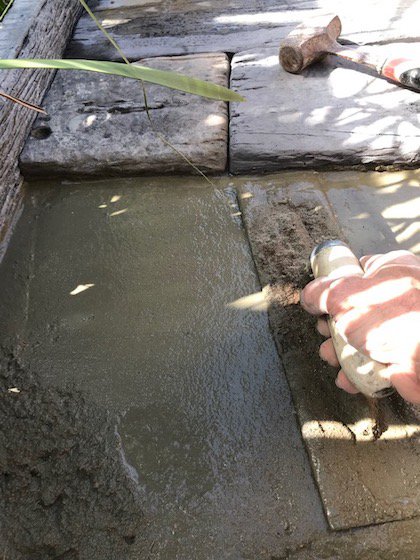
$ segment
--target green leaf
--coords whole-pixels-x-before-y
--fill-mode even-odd
[[[100,61],[77,59],[0,59],[0,69],[35,68],[40,68],[70,70],[82,70],[117,75],[133,79],[141,80],[209,98],[225,101],[246,101],[243,97],[227,88],[180,74],[175,72],[160,70],[134,64],[129,64],[105,61]]]

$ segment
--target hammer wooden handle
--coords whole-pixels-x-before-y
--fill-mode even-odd
[[[328,321],[331,335],[336,353],[342,369],[348,378],[359,391],[369,397],[380,398],[392,393],[393,389],[389,380],[385,378],[384,373],[386,365],[373,360],[357,350],[347,342],[346,338],[339,331],[334,321],[330,317]],[[329,240],[317,246],[311,254],[311,265],[315,278],[325,276],[331,278],[339,278],[347,276],[363,275],[363,270],[357,258],[346,244],[338,240]]]

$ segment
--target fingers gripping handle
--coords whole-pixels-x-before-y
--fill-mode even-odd
[[[349,344],[345,338],[338,330],[334,321],[329,317],[328,322],[336,353],[342,369],[350,381],[366,396],[378,398],[386,396],[392,393],[393,389],[389,380],[383,376],[386,365],[375,361],[364,355]],[[329,240],[315,247],[310,257],[311,265],[315,278],[322,276],[334,278],[357,275],[363,275],[363,270],[357,258],[346,244],[338,240]]]

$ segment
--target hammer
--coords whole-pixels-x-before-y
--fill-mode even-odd
[[[379,75],[399,84],[420,92],[420,69],[417,64],[404,57],[380,59],[370,51],[359,46],[340,45],[337,41],[342,29],[340,17],[336,16],[324,27],[309,27],[302,24],[290,33],[281,45],[279,55],[281,66],[288,72],[298,74],[309,65],[321,59],[328,54],[332,54],[359,64],[377,71]]]

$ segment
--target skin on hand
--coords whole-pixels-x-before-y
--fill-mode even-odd
[[[325,277],[314,280],[305,287],[301,295],[301,304],[309,313],[321,316],[327,314],[334,320],[339,330],[351,345],[374,360],[387,364],[385,372],[393,385],[403,398],[415,404],[420,404],[420,258],[407,251],[394,251],[389,253],[362,257],[360,261],[364,271],[364,276],[351,276],[332,280]],[[338,368],[339,364],[331,337],[320,346],[320,357],[333,366]],[[336,385],[350,393],[358,393],[357,389],[349,381],[341,369],[336,380]],[[323,336],[330,337],[329,328],[326,320],[320,316],[316,327]]]

